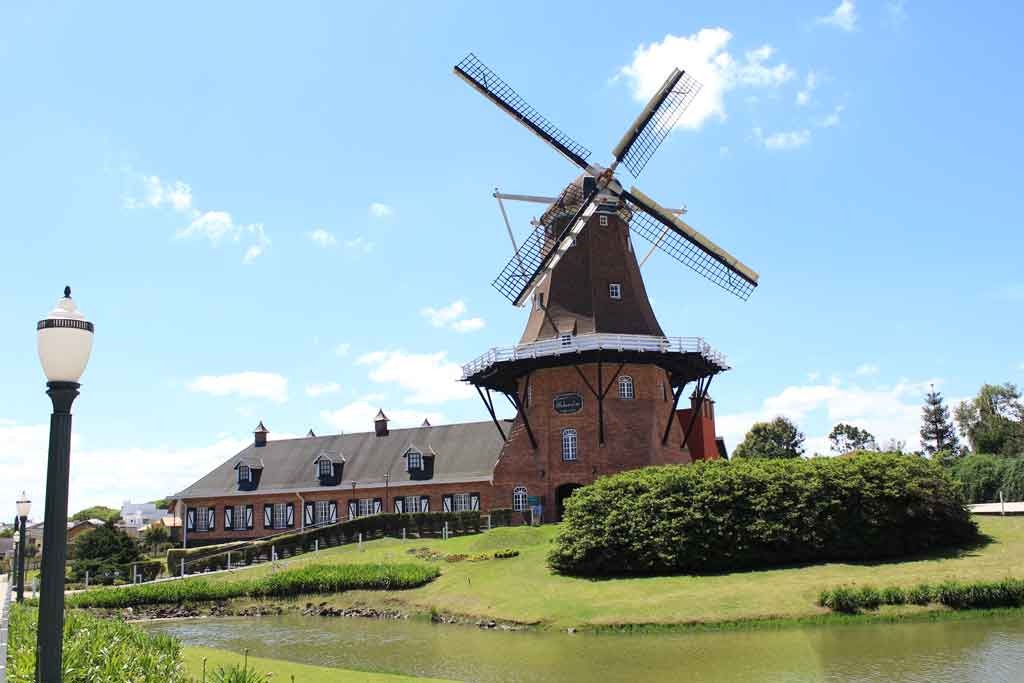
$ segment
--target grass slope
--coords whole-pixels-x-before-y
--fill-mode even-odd
[[[272,673],[271,681],[290,681],[293,675],[295,683],[315,682],[320,683],[401,683],[405,682],[426,683],[443,683],[441,679],[416,678],[402,675],[378,673],[322,667],[249,656],[248,666],[259,673]],[[243,662],[242,656],[233,652],[208,648],[194,647],[187,647],[183,649],[184,660],[188,673],[198,681],[202,679],[203,659],[207,659],[207,680],[210,680],[211,674],[219,666],[225,667]]]
[[[799,619],[824,614],[826,610],[816,605],[820,590],[844,584],[860,584],[909,586],[924,582],[937,583],[951,578],[964,581],[1005,578],[1024,568],[1024,517],[978,517],[981,530],[993,540],[981,548],[896,562],[855,564],[834,563],[704,576],[664,576],[593,580],[556,575],[546,566],[545,557],[558,527],[504,528],[478,535],[443,540],[381,540],[365,543],[363,552],[350,545],[297,557],[287,562],[289,568],[310,563],[425,562],[404,552],[410,548],[429,547],[447,554],[472,554],[509,547],[520,550],[518,558],[480,562],[438,563],[443,575],[425,587],[399,592],[352,591],[327,597],[329,605],[341,607],[359,604],[422,611],[437,610],[468,616],[549,625],[554,627],[635,624],[712,623],[772,618]],[[211,576],[209,581],[231,581],[272,571],[268,565],[248,570]]]

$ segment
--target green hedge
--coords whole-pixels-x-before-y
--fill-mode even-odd
[[[856,587],[843,586],[822,591],[818,600],[819,605],[838,612],[849,613],[876,609],[881,605],[902,605],[907,604],[926,605],[935,602],[954,609],[988,609],[1004,607],[1024,607],[1024,580],[1008,578],[1003,580],[970,582],[948,581],[938,585],[922,584],[909,588],[889,587],[878,589],[870,586]]]
[[[99,619],[84,613],[72,611],[67,614],[65,620],[62,670],[64,683],[181,683],[188,680],[182,660],[180,643],[168,636],[149,635],[137,627],[117,620]],[[7,682],[12,683],[30,683],[35,682],[37,611],[34,607],[12,604],[9,625]]]
[[[416,534],[420,537],[442,533],[446,521],[452,534],[479,533],[481,526],[479,510],[455,513],[440,512],[403,514],[389,513],[363,517],[331,525],[279,535],[269,539],[231,543],[185,550],[179,549],[167,552],[167,569],[172,576],[180,576],[180,559],[185,558],[187,574],[227,569],[227,551],[231,551],[231,566],[271,560],[272,548],[279,558],[313,550],[318,540],[321,548],[354,542],[362,535],[364,540],[385,536],[400,536],[404,528],[407,534]]]
[[[998,502],[1000,490],[1006,501],[1024,501],[1024,457],[1017,457],[983,454],[972,454],[959,459],[952,465],[952,474],[961,486],[968,503]]]
[[[940,466],[913,455],[865,454],[854,457],[775,460],[712,461],[685,466],[651,467],[610,476],[577,490],[567,502],[563,527],[548,561],[560,572],[592,575],[679,572],[715,572],[772,565],[841,560],[864,560],[902,556],[935,548],[973,542],[979,535],[966,510],[957,486]]]
[[[241,597],[282,597],[318,593],[335,593],[350,590],[400,590],[418,587],[430,582],[441,574],[438,568],[422,564],[401,563],[397,564],[362,564],[316,565],[278,572],[261,578],[246,580],[216,581],[200,578],[194,578],[114,588],[102,588],[67,596],[68,607],[91,608],[122,608],[153,604],[175,604],[223,600]]]

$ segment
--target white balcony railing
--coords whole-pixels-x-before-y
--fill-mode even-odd
[[[725,355],[716,351],[700,337],[665,337],[642,335],[596,333],[552,339],[506,347],[494,347],[472,361],[462,366],[462,379],[464,380],[497,363],[525,359],[563,355],[596,350],[631,351],[647,353],[699,353],[707,360],[723,370],[729,369]]]

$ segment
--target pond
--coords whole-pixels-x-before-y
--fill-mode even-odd
[[[801,681],[897,681],[929,683],[1024,681],[1024,617],[993,617],[948,621],[890,624],[882,623],[709,632],[670,632],[635,634],[589,634],[541,631],[507,632],[412,621],[293,616],[149,622],[146,629],[175,636],[187,644],[239,651],[246,647],[258,656],[336,667],[483,682],[600,681],[766,681],[783,683]]]

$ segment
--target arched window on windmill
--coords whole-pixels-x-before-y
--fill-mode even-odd
[[[635,397],[635,392],[634,383],[632,377],[625,375],[621,375],[618,379],[618,398],[625,400],[633,400]]]
[[[513,511],[520,512],[527,510],[528,502],[527,488],[524,486],[516,486],[513,491]]]

